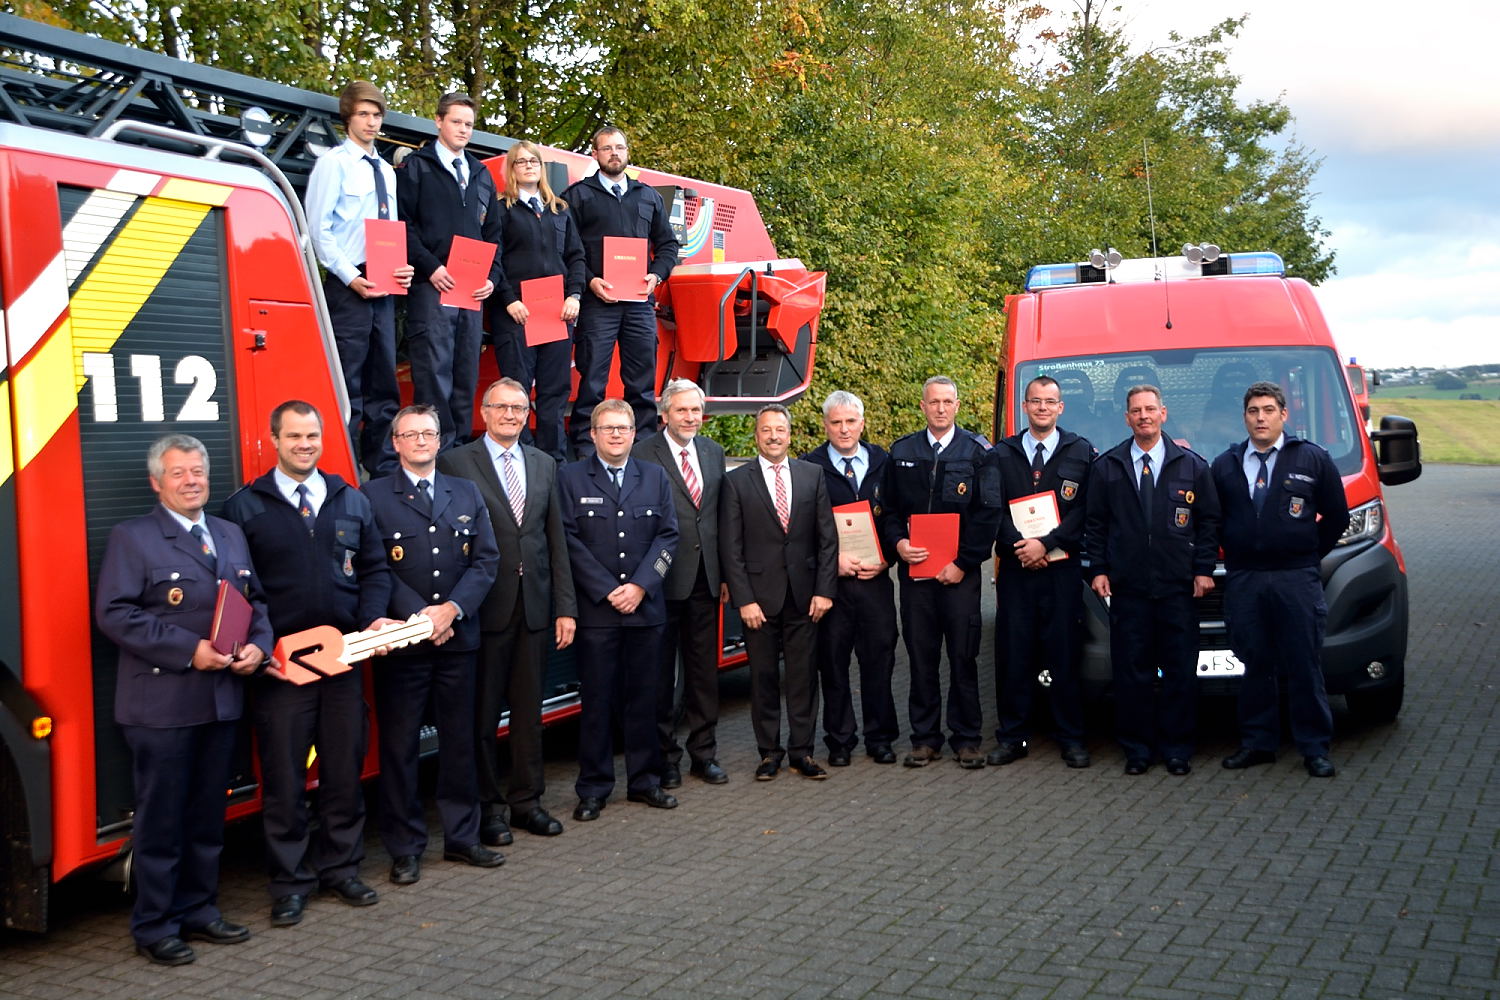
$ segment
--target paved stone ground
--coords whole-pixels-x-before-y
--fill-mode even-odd
[[[967,998],[1430,997],[1448,999],[1500,996],[1500,753],[1494,637],[1500,618],[1500,470],[1431,466],[1417,483],[1390,491],[1391,513],[1405,546],[1413,592],[1408,701],[1398,724],[1359,730],[1340,715],[1334,781],[1310,781],[1289,749],[1274,767],[1228,773],[1216,761],[1235,746],[1231,711],[1220,703],[1205,711],[1202,753],[1192,776],[1127,778],[1101,723],[1092,770],[1068,771],[1046,743],[1020,764],[965,773],[951,763],[920,770],[878,766],[862,757],[821,784],[789,776],[755,784],[744,675],[725,677],[724,759],[733,781],[716,789],[689,779],[675,813],[615,801],[596,824],[574,824],[557,840],[519,836],[504,869],[485,873],[430,858],[420,885],[397,889],[384,880],[387,857],[372,836],[364,875],[383,892],[379,906],[358,910],[318,899],[298,929],[269,929],[254,823],[238,828],[225,861],[224,909],[253,926],[253,941],[239,947],[200,946],[196,965],[164,971],[131,954],[125,904],[117,889],[87,882],[60,893],[57,930],[44,938],[0,934],[0,997],[520,997]],[[547,805],[562,818],[572,809],[568,727],[550,735]]]

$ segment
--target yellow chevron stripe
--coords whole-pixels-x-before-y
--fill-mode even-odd
[[[14,470],[11,437],[10,408],[5,401],[8,394],[8,386],[5,380],[0,380],[0,485],[4,485],[11,477]]]
[[[74,371],[73,404],[86,381],[81,362],[83,352],[109,353],[208,213],[209,204],[154,197],[145,199],[137,211],[104,252],[72,298],[70,306],[72,333],[71,348]],[[163,190],[174,185],[211,189],[223,186],[173,180]]]
[[[64,319],[52,335],[46,339],[23,367],[12,372],[15,408],[18,415],[16,461],[22,469],[35,458],[77,407],[77,391],[74,386],[69,321]]]
[[[177,178],[169,178],[163,183],[157,197],[214,206],[221,206],[225,204],[234,189],[229,186]]]

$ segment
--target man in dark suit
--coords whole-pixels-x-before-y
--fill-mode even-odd
[[[998,718],[995,749],[985,758],[988,765],[1003,766],[1025,757],[1029,753],[1030,719],[1038,675],[1045,670],[1048,680],[1047,693],[1061,757],[1070,768],[1087,768],[1092,761],[1084,743],[1082,690],[1078,673],[1080,618],[1082,610],[1081,554],[1089,471],[1096,453],[1089,441],[1058,426],[1065,406],[1058,383],[1046,375],[1029,381],[1023,401],[1028,427],[997,443],[993,452],[1000,477],[1001,493],[1007,503],[1039,494],[1050,494],[1058,513],[1058,526],[1041,537],[1022,537],[1007,506],[1000,520],[996,544],[997,617],[995,647],[995,671]]]
[[[1229,448],[1214,460],[1211,471],[1224,509],[1222,541],[1226,566],[1225,610],[1233,649],[1246,666],[1239,694],[1241,747],[1221,763],[1231,770],[1272,762],[1280,739],[1279,688],[1285,682],[1292,736],[1309,776],[1327,778],[1337,773],[1329,755],[1333,726],[1322,673],[1321,651],[1327,616],[1320,561],[1332,551],[1350,522],[1347,501],[1339,471],[1323,447],[1286,433],[1287,403],[1285,392],[1276,383],[1256,382],[1245,391],[1243,403],[1247,440]]]
[[[556,463],[548,454],[519,442],[529,411],[528,394],[518,381],[504,377],[488,387],[481,404],[487,435],[442,455],[438,466],[444,473],[469,479],[476,485],[488,509],[501,554],[497,578],[478,612],[481,631],[475,719],[481,808],[481,841],[493,847],[512,843],[511,824],[541,837],[562,834],[563,825],[540,806],[545,787],[542,748],[542,683],[548,650],[568,648],[574,640],[577,611],[572,576],[556,487]],[[503,710],[508,707],[511,768],[507,790],[502,780],[497,728]],[[509,804],[510,826],[501,810]]]
[[[582,297],[575,335],[575,365],[580,377],[572,416],[571,433],[576,453],[582,456],[592,452],[589,429],[591,409],[604,398],[613,355],[618,344],[620,359],[619,370],[627,402],[632,406],[637,434],[644,439],[656,430],[656,411],[653,394],[657,355],[657,324],[652,293],[667,280],[676,263],[680,243],[670,224],[667,208],[656,189],[628,176],[629,152],[626,136],[617,128],[605,125],[593,135],[593,155],[599,171],[571,185],[564,193],[586,251],[586,292]],[[645,238],[651,258],[646,275],[647,300],[643,302],[617,299],[613,286],[604,277],[603,241],[606,236]]]
[[[630,405],[621,400],[605,400],[592,409],[594,455],[566,465],[558,472],[558,491],[578,605],[576,653],[582,700],[575,820],[597,820],[615,784],[612,729],[617,724],[622,732],[628,780],[627,799],[657,808],[675,808],[678,800],[660,787],[662,760],[656,732],[656,692],[661,634],[665,619],[663,582],[670,572],[678,539],[678,527],[667,476],[656,464],[629,460],[636,429]]]
[[[475,124],[476,104],[467,94],[449,93],[440,97],[435,116],[437,138],[404,160],[397,174],[399,216],[407,221],[408,259],[416,272],[406,302],[406,344],[410,361],[415,402],[436,406],[441,419],[444,448],[467,441],[471,435],[482,338],[481,311],[441,305],[441,295],[455,286],[446,265],[455,235],[499,244],[501,215],[494,178],[480,160],[466,151]],[[485,282],[472,295],[480,302],[490,297],[501,274],[498,253]]]
[[[96,617],[101,631],[120,648],[114,716],[131,751],[135,801],[133,843],[136,896],[130,927],[138,951],[154,963],[176,966],[195,960],[186,938],[233,944],[249,939],[249,929],[225,920],[217,906],[218,868],[223,842],[225,795],[236,728],[244,704],[241,677],[257,671],[272,640],[261,589],[243,535],[235,525],[202,513],[209,494],[209,459],[201,442],[183,434],[158,438],[147,454],[148,478],[161,503],[149,513],[114,526],[105,552],[96,593]],[[226,581],[249,600],[252,611],[246,640],[226,655],[210,644],[220,581]]]
[[[677,379],[665,385],[658,406],[665,424],[664,432],[635,443],[632,456],[662,466],[671,482],[679,529],[677,556],[665,585],[667,618],[661,650],[657,714],[658,733],[665,760],[662,787],[670,789],[681,785],[680,763],[684,748],[675,741],[675,692],[679,651],[682,665],[684,722],[688,731],[686,745],[692,773],[711,785],[726,783],[729,777],[717,760],[719,617],[721,599],[728,595],[719,570],[718,527],[720,489],[725,471],[724,451],[718,443],[700,434],[704,413],[704,394],[691,380]]]
[[[320,887],[351,906],[374,905],[379,896],[358,877],[363,854],[364,798],[360,780],[368,741],[368,715],[361,669],[298,686],[267,676],[253,682],[252,702],[262,780],[262,814],[270,879],[272,926],[290,926],[301,922],[308,896]],[[313,405],[294,399],[273,409],[269,426],[278,464],[225,501],[223,515],[243,530],[264,587],[272,633],[283,637],[316,626],[331,626],[346,634],[386,623],[391,584],[381,541],[367,498],[337,475],[316,468],[323,449],[321,416]],[[306,787],[309,753],[315,744],[318,763],[318,830],[311,828]]]
[[[756,416],[757,459],[727,474],[720,515],[721,561],[732,598],[745,625],[751,675],[752,721],[761,761],[755,773],[757,780],[773,780],[785,755],[790,755],[790,768],[808,778],[823,779],[828,774],[812,757],[816,726],[817,694],[815,655],[817,624],[832,607],[838,573],[838,539],[822,471],[810,463],[787,459],[791,432],[789,411],[779,403],[762,406]],[[783,687],[777,665],[784,658],[788,730],[785,748],[780,741],[780,722]]]
[[[1219,502],[1206,461],[1162,434],[1168,411],[1156,386],[1140,385],[1127,389],[1125,419],[1133,435],[1100,456],[1091,468],[1084,545],[1093,591],[1109,601],[1111,663],[1116,712],[1116,735],[1126,755],[1125,774],[1144,775],[1155,758],[1165,759],[1168,772],[1179,777],[1190,773],[1196,726],[1198,623],[1193,601],[1211,590],[1218,549]]]
[[[889,764],[897,760],[892,745],[899,734],[892,689],[897,622],[893,584],[886,559],[874,564],[861,563],[853,554],[839,552],[837,592],[832,609],[818,626],[817,664],[824,704],[824,729],[830,766],[848,766],[858,741],[850,680],[851,655],[858,654],[866,754],[878,763]],[[827,445],[801,456],[822,469],[831,504],[836,507],[861,501],[869,502],[877,533],[886,518],[882,485],[888,455],[880,446],[863,440],[864,404],[858,396],[840,389],[830,394],[822,406]]]
[[[499,555],[486,507],[476,487],[466,480],[436,475],[436,459],[441,432],[435,409],[418,404],[401,410],[392,422],[392,438],[401,469],[394,475],[371,480],[363,487],[381,534],[392,574],[390,615],[400,621],[420,614],[432,620],[431,640],[392,650],[374,670],[380,756],[380,833],[393,860],[390,877],[394,884],[412,884],[420,879],[420,860],[427,844],[427,826],[418,787],[420,733],[430,699],[437,731],[439,759],[436,798],[444,836],[443,858],[481,867],[497,867],[505,860],[479,843],[480,809],[475,769],[473,714],[476,651],[479,643],[479,609],[494,580]]]

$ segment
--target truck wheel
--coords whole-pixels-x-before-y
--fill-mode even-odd
[[[1404,678],[1395,684],[1371,690],[1350,692],[1345,695],[1351,715],[1362,725],[1382,725],[1394,721],[1402,708],[1404,697]]]

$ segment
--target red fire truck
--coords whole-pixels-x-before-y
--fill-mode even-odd
[[[336,145],[337,99],[131,49],[0,14],[0,505],[0,917],[6,927],[45,930],[50,883],[128,856],[132,802],[127,751],[112,719],[116,653],[92,626],[91,588],[111,525],[150,506],[142,459],[151,440],[170,430],[194,434],[210,451],[213,493],[220,501],[275,461],[264,427],[270,409],[288,397],[309,400],[326,414],[347,413],[347,401],[298,194],[317,155]],[[692,377],[706,388],[712,410],[722,412],[800,397],[811,379],[825,276],[777,256],[749,192],[643,169],[638,177],[662,191],[683,243],[682,262],[661,302],[658,378]],[[388,157],[433,138],[431,120],[390,113],[380,151]],[[226,797],[230,816],[245,816],[259,805],[248,735]],[[547,679],[549,719],[577,710],[571,663],[555,657]],[[348,478],[355,475],[351,443],[330,419],[323,464]],[[586,172],[587,157],[555,149],[546,153],[555,189]],[[498,158],[515,140],[476,133],[471,150]]]
[[[1408,623],[1407,583],[1403,556],[1386,514],[1381,487],[1412,481],[1422,471],[1416,426],[1404,417],[1383,416],[1379,430],[1367,434],[1329,328],[1306,281],[1285,277],[1282,259],[1274,253],[1230,253],[1189,245],[1181,257],[1120,260],[1118,254],[1094,252],[1089,261],[1032,267],[1023,293],[1008,298],[1005,344],[998,375],[994,432],[1009,435],[1026,425],[1021,401],[1027,382],[1041,374],[1057,379],[1065,405],[1062,426],[1089,439],[1101,452],[1130,436],[1124,418],[1127,388],[1142,383],[1160,386],[1169,412],[1166,433],[1210,460],[1246,434],[1242,416],[1243,391],[1258,379],[1279,383],[1288,394],[1288,430],[1327,448],[1342,476],[1352,520],[1339,543],[1321,564],[1328,609],[1323,665],[1329,693],[1344,695],[1352,712],[1372,722],[1393,719],[1402,706]],[[1220,591],[1197,602],[1200,622],[1198,674],[1207,692],[1232,691],[1245,668],[1230,650]],[[1085,586],[1083,676],[1087,689],[1100,694],[1109,688],[1109,625],[1106,605]]]

